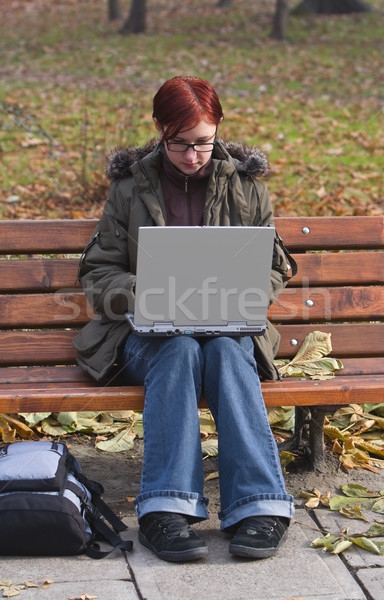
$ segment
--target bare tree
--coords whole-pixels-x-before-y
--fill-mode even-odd
[[[120,7],[119,0],[108,0],[108,14],[109,20],[116,20],[120,18],[121,18],[121,12]]]
[[[286,39],[286,33],[287,25],[289,10],[288,4],[288,0],[276,0],[276,3],[272,29],[269,35],[272,39],[282,41]]]
[[[302,0],[298,6],[294,10],[295,14],[302,13],[331,14],[344,14],[356,12],[368,12],[372,11],[372,7],[370,6],[362,0]]]
[[[144,33],[146,26],[146,0],[132,0],[130,11],[129,15],[119,32],[122,34],[133,34]]]

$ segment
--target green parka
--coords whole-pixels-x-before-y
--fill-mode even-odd
[[[163,146],[152,141],[143,148],[113,150],[107,159],[107,173],[112,181],[103,214],[81,259],[79,270],[80,280],[89,302],[97,314],[95,318],[83,328],[74,340],[78,363],[97,380],[107,378],[118,358],[118,353],[130,332],[130,327],[124,315],[125,311],[134,312],[134,294],[137,252],[138,230],[141,226],[166,226],[166,214],[159,176],[163,158]],[[218,142],[212,154],[213,168],[209,179],[202,224],[210,226],[273,226],[272,208],[266,186],[257,178],[268,174],[269,167],[266,155],[257,148],[240,145]],[[261,377],[267,379],[278,379],[278,374],[273,362],[281,338],[276,329],[269,323],[265,334],[254,338],[255,356]],[[270,295],[270,303],[274,301],[286,284],[288,268],[285,251],[277,234],[274,248]]]

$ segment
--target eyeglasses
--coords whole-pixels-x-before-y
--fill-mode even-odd
[[[192,144],[184,143],[180,142],[166,141],[167,149],[172,152],[178,152],[182,153],[187,151],[190,147],[196,152],[212,152],[216,144],[217,127],[214,134],[214,142],[204,143],[205,142]]]
[[[186,152],[189,148],[193,148],[194,152],[209,152],[213,151],[216,142],[206,143],[199,143],[191,144],[175,142],[168,142],[167,140],[166,144],[169,151],[174,152]]]

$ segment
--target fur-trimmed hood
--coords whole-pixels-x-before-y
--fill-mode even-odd
[[[233,159],[237,170],[252,177],[267,177],[270,173],[270,168],[267,156],[260,148],[240,143],[226,143],[220,140],[217,144],[213,152],[213,157],[227,161],[230,156]],[[145,157],[159,146],[158,140],[154,139],[145,145],[140,147],[116,147],[109,152],[106,157],[106,171],[107,177],[111,180],[121,179],[131,175],[131,166]]]

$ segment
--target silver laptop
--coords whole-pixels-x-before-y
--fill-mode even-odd
[[[136,334],[149,335],[187,335],[191,336],[218,335],[261,335],[265,331],[269,298],[274,236],[275,230],[271,227],[157,227],[139,228],[135,307],[134,314],[125,314]]]

